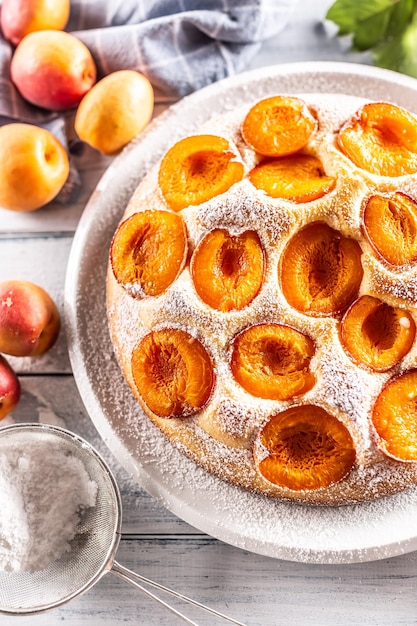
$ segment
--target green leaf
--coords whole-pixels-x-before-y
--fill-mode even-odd
[[[399,0],[337,0],[329,9],[325,18],[331,20],[339,26],[339,34],[343,35],[356,32],[359,24],[391,8]]]
[[[399,0],[392,8],[388,25],[385,33],[386,37],[395,37],[401,34],[412,21],[413,11],[415,0]]]
[[[353,47],[358,50],[367,50],[375,46],[384,38],[387,27],[390,21],[392,7],[389,8],[362,21],[357,23],[353,39]]]
[[[417,19],[414,19],[412,23],[406,28],[404,32],[396,37],[392,37],[384,43],[378,46],[374,49],[373,56],[374,63],[379,66],[394,70],[417,78]]]

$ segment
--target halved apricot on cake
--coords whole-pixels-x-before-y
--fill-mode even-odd
[[[304,393],[311,389],[315,383],[315,378],[310,369],[310,361],[315,352],[313,341],[306,335],[288,326],[273,323],[255,325],[241,332],[234,341],[231,362],[231,369],[235,379],[243,388],[254,396],[262,398],[283,401]]]
[[[185,226],[180,215],[166,211],[153,210],[136,213],[126,219],[118,228],[111,243],[110,256],[111,266],[116,279],[133,297],[148,296],[157,296],[164,292],[176,279],[183,268],[187,255],[187,236]]]
[[[378,445],[384,452],[398,460],[407,461],[417,461],[417,370],[413,369],[392,380],[385,386],[375,402],[372,415],[372,422],[378,436]]]
[[[343,125],[338,135],[338,142],[341,149],[355,165],[373,174],[384,176],[396,177],[417,172],[417,118],[401,107],[389,103],[377,102],[366,104],[358,110],[356,114]]]
[[[260,290],[264,274],[264,252],[258,235],[253,231],[245,231],[238,235],[233,235],[224,229],[215,229],[207,234],[199,244],[193,254],[191,261],[191,273],[197,293],[204,302],[213,308],[225,312],[241,309],[250,303]]]
[[[400,308],[393,307],[375,297],[364,295],[357,300],[350,306],[341,322],[340,333],[342,344],[355,361],[377,372],[383,372],[393,367],[408,353],[415,339],[416,327],[414,320],[410,313]]]
[[[317,121],[304,101],[298,98],[290,96],[273,96],[260,101],[253,106],[245,117],[241,130],[245,142],[261,155],[274,157],[292,154],[304,147],[317,127]]]
[[[321,489],[336,483],[345,477],[353,467],[356,457],[355,447],[349,431],[338,419],[320,407],[313,405],[304,405],[292,407],[272,417],[261,430],[254,448],[255,462],[262,476],[271,483],[296,491]]]
[[[249,177],[254,186],[274,198],[283,198],[298,203],[308,202],[320,198],[333,189],[336,183],[336,179],[326,175],[320,160],[314,156],[300,154],[263,161],[250,172]]]
[[[401,266],[417,262],[417,203],[413,198],[401,192],[395,192],[391,196],[373,195],[366,201],[363,217],[363,230],[370,243],[379,256],[391,265]]]
[[[145,405],[157,416],[168,418],[189,416],[195,413],[205,405],[211,394],[214,382],[214,372],[211,358],[202,344],[188,333],[179,329],[165,328],[150,333],[143,338],[137,347],[133,350],[131,364],[133,377],[138,391]]]
[[[361,248],[355,240],[344,236],[324,223],[314,222],[304,227],[297,232],[288,243],[282,254],[279,271],[282,290],[289,304],[302,313],[319,316],[324,315],[334,315],[342,312],[356,299],[363,275],[363,271],[361,263]]]
[[[171,147],[161,161],[158,178],[160,189],[169,207],[175,211],[179,211],[191,205],[198,205],[216,196],[225,192],[235,183],[243,178],[244,171],[243,164],[238,160],[238,156],[231,148],[229,143],[225,138],[212,135],[198,135],[184,138]]]

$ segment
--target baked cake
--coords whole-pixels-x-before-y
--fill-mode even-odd
[[[198,132],[175,143],[139,185],[128,204],[111,244],[107,285],[107,305],[110,330],[118,362],[143,411],[175,446],[212,474],[239,487],[268,496],[308,504],[338,505],[374,499],[404,490],[417,482],[417,357],[415,310],[417,303],[417,117],[393,104],[331,94],[274,95],[209,121]]]

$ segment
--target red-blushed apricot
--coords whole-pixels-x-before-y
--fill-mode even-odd
[[[361,263],[361,248],[355,240],[344,236],[324,223],[314,222],[304,227],[297,232],[288,243],[282,255],[279,270],[279,275],[283,293],[289,304],[302,313],[319,316],[337,314],[343,311],[356,299],[363,275],[363,269]]]
[[[383,388],[375,403],[372,414],[372,422],[378,436],[378,445],[383,452],[399,460],[406,461],[417,461],[417,370],[413,369],[400,376],[393,379]]]
[[[262,476],[272,483],[296,491],[321,489],[338,482],[348,474],[354,465],[356,457],[355,447],[350,434],[346,427],[335,417],[319,407],[312,404],[292,407],[272,417],[258,434],[258,440],[255,445],[255,462]]]
[[[145,336],[133,351],[131,364],[133,377],[139,393],[145,405],[156,415],[167,418],[174,417],[184,417],[194,414],[205,405],[211,394],[214,383],[214,372],[211,358],[202,344],[188,333],[179,329],[167,328],[154,331]]]
[[[231,235],[226,229],[215,229],[206,235],[199,244],[193,254],[191,261],[191,273],[197,293],[204,302],[215,309],[225,312],[233,310],[239,310],[249,304],[258,293],[262,284],[264,273],[264,252],[258,236],[254,231],[246,231],[238,235]]]
[[[132,296],[137,297],[142,295],[157,296],[164,292],[176,279],[183,268],[187,255],[187,236],[185,226],[180,215],[166,211],[150,210],[133,214],[120,224],[113,238],[110,251],[111,264],[115,278]]]
[[[409,352],[415,339],[416,327],[414,320],[410,313],[400,308],[393,307],[375,297],[364,295],[354,302],[346,312],[340,326],[340,333],[342,345],[355,361],[377,372],[383,372],[393,367]]]
[[[232,150],[228,141],[224,138],[211,135],[188,136],[170,148],[161,161],[158,180],[161,191],[169,207],[175,211],[179,211],[191,205],[198,205],[216,196],[225,192],[235,183],[242,179],[244,172],[243,164],[237,160],[237,154]]]
[[[244,141],[257,152],[265,156],[284,156],[295,153],[304,147],[317,127],[317,120],[312,114],[304,101],[298,98],[290,96],[273,96],[260,101],[253,106],[246,116],[241,128]]]
[[[231,362],[232,373],[238,383],[247,391],[257,397],[275,400],[286,400],[304,393],[312,388],[315,383],[315,378],[310,369],[310,361],[315,352],[313,341],[307,336],[289,326],[271,323],[255,325],[241,332],[234,341]]]
[[[319,159],[313,156],[299,154],[280,158],[263,161],[250,172],[249,177],[254,186],[274,198],[283,198],[298,203],[305,203],[320,198],[335,188],[336,179],[326,175]]]
[[[417,259],[417,203],[413,198],[401,192],[395,192],[389,197],[376,194],[371,196],[365,203],[363,218],[363,231],[369,242],[380,257],[390,264],[396,266],[400,266],[414,263]]]
[[[376,175],[396,177],[417,172],[417,120],[411,113],[400,107],[387,103],[377,102],[366,104],[358,110],[356,114],[343,125],[338,134],[338,142],[341,149],[355,165]]]

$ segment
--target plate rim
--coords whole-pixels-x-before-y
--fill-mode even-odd
[[[209,520],[194,503],[185,501],[162,484],[155,484],[155,479],[144,467],[140,467],[125,445],[115,433],[101,403],[88,369],[87,359],[80,346],[83,329],[77,304],[80,294],[85,288],[80,282],[80,267],[86,259],[87,234],[97,216],[97,209],[102,195],[117,181],[118,173],[132,154],[140,153],[144,145],[191,106],[196,107],[219,94],[230,93],[249,83],[261,83],[287,77],[296,82],[313,75],[337,78],[350,76],[363,83],[368,79],[379,81],[383,84],[409,89],[417,95],[417,81],[410,77],[385,69],[351,63],[312,61],[270,65],[233,76],[208,86],[184,98],[170,107],[155,119],[140,136],[128,145],[113,161],[101,177],[84,210],[75,233],[68,260],[64,291],[64,312],[70,362],[77,387],[88,414],[110,451],[138,484],[170,511],[191,525],[220,540],[235,546],[261,555],[293,561],[325,564],[367,562],[401,554],[417,549],[417,525],[408,537],[383,544],[333,549],[315,549],[300,551],[299,546],[286,546],[246,537],[230,528],[221,527]],[[341,89],[329,93],[346,93]],[[412,511],[417,514],[417,503]]]

